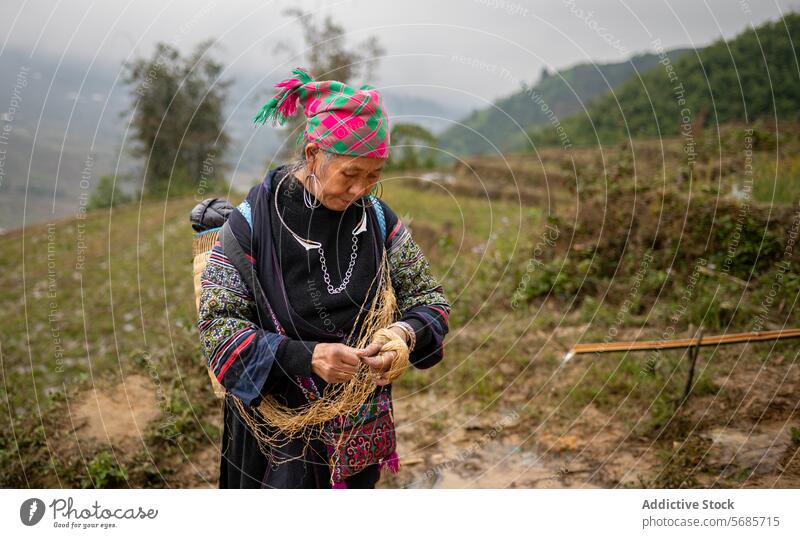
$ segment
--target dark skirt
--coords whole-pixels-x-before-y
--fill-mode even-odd
[[[224,405],[223,436],[222,441],[219,488],[330,488],[330,467],[327,461],[325,444],[319,440],[308,442],[296,438],[280,448],[271,447],[269,455],[265,455],[259,448],[257,440],[240,415],[235,405],[226,396]],[[374,488],[380,476],[379,464],[375,464],[344,480],[348,488]]]

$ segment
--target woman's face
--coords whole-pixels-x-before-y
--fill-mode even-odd
[[[323,164],[322,150],[315,143],[309,143],[306,147],[306,156],[309,170],[313,170],[320,182],[319,185],[305,185],[326,208],[336,211],[343,211],[351,204],[369,193],[379,180],[386,161],[380,158],[337,155],[331,157]],[[306,178],[301,178],[304,183]],[[318,189],[321,184],[321,190]]]

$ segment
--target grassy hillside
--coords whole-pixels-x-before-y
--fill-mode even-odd
[[[439,138],[444,148],[458,155],[492,154],[497,151],[493,145],[503,151],[531,149],[526,133],[536,127],[551,122],[550,109],[556,118],[565,118],[582,110],[589,102],[602,96],[639,72],[647,71],[657,65],[659,58],[653,54],[642,54],[624,62],[603,64],[580,64],[553,75],[545,76],[534,85],[517,91],[508,97],[499,100],[490,107],[475,112],[441,134]],[[668,51],[668,57],[674,60],[688,53],[689,48]]]
[[[2,486],[69,486],[114,485],[159,486],[183,484],[182,472],[196,458],[218,449],[220,409],[212,394],[200,352],[196,329],[191,264],[191,230],[187,216],[196,200],[178,199],[167,202],[155,201],[90,212],[86,221],[62,220],[0,235],[0,244],[6,253],[0,261],[0,304],[8,316],[0,328],[0,356],[4,380],[0,392],[4,409],[0,423],[0,463],[8,472],[3,473]],[[450,281],[463,283],[452,291],[452,295],[469,280],[479,255],[471,249],[491,233],[497,217],[489,214],[472,220],[468,234],[459,238],[471,246],[465,251],[469,261],[441,259],[436,270]],[[429,231],[463,226],[458,210],[416,223],[410,214],[407,219],[419,230],[420,240],[433,254],[442,247],[453,253],[458,246],[455,235],[439,244]],[[119,417],[101,410],[79,421],[75,413],[96,401],[114,400],[138,434],[132,443],[103,437]],[[474,304],[491,291],[490,281],[484,277],[462,304]],[[412,190],[398,189],[400,214],[418,205]],[[137,422],[139,399],[154,407],[158,418]],[[465,200],[463,207],[475,215],[483,214],[481,200]],[[134,389],[142,378],[148,381],[153,397],[144,398]],[[411,385],[432,379],[430,374],[419,373],[408,378]],[[522,212],[510,205],[501,211],[506,221]],[[454,314],[455,323],[466,322],[463,310]],[[420,216],[434,207],[433,199],[421,208]],[[90,423],[96,418],[101,421],[99,428]],[[525,210],[527,218],[537,212]]]
[[[424,249],[453,306],[445,361],[432,370],[410,372],[397,383],[395,393],[403,472],[397,477],[384,477],[382,486],[437,487],[724,486],[800,486],[800,421],[796,407],[800,380],[795,343],[787,342],[703,350],[688,405],[676,413],[676,402],[686,383],[686,354],[679,349],[658,355],[622,354],[575,358],[565,365],[560,361],[571,344],[605,339],[662,338],[667,327],[675,337],[693,335],[701,323],[710,331],[750,330],[759,305],[769,296],[795,213],[791,207],[769,209],[754,202],[746,228],[746,241],[737,246],[735,271],[729,278],[714,269],[694,275],[698,256],[722,264],[740,208],[702,192],[660,194],[656,182],[634,195],[632,175],[619,154],[585,153],[569,157],[551,150],[540,164],[518,155],[503,173],[499,162],[471,162],[481,182],[467,183],[460,170],[456,183],[428,183],[425,191],[412,177],[387,177],[384,197],[405,220]],[[6,314],[0,330],[2,372],[0,425],[2,486],[151,487],[214,486],[219,456],[220,416],[199,352],[191,274],[189,211],[195,200],[177,199],[90,213],[86,221],[67,220],[0,235],[0,306]],[[797,288],[787,285],[763,321],[765,328],[796,324]],[[604,156],[618,163],[619,188],[604,201],[603,176],[594,172]],[[574,159],[587,188],[574,191],[564,169]],[[725,460],[734,442],[747,438],[744,454],[765,458]],[[536,169],[540,165],[566,182],[540,183]],[[522,202],[504,194],[515,179],[525,196]],[[658,167],[658,153],[645,150],[647,167]],[[637,278],[647,249],[652,251],[652,264]],[[691,225],[709,234],[684,233],[687,214]],[[687,308],[684,296],[691,278],[695,291]],[[795,256],[787,273],[799,273]],[[680,154],[677,140],[669,152]]]
[[[7,316],[0,331],[4,380],[1,398],[7,404],[9,413],[4,415],[2,460],[5,485],[81,486],[88,478],[87,469],[96,456],[99,460],[98,477],[116,466],[104,462],[123,462],[134,482],[143,485],[170,469],[170,460],[219,435],[214,402],[208,395],[195,335],[187,213],[194,201],[185,199],[163,203],[133,204],[112,210],[93,211],[85,221],[62,220],[18,230],[0,237],[8,255],[2,258],[0,303]],[[139,424],[146,441],[123,449],[118,446],[80,446],[70,424],[80,431],[84,426],[73,421],[76,406],[88,388],[116,386],[137,374],[151,380],[160,393],[154,404],[163,417],[147,432],[147,424]],[[165,435],[166,416],[176,423],[179,442],[171,443]],[[110,425],[121,418],[108,411],[103,418]],[[120,393],[121,402],[136,403]],[[164,470],[155,472],[154,461]]]
[[[792,122],[800,118],[800,74],[796,52],[800,41],[800,13],[790,13],[783,18],[746,31],[731,40],[721,40],[695,54],[688,54],[677,59],[661,58],[661,64],[640,77],[635,77],[615,89],[613,94],[593,102],[588,108],[563,121],[562,125],[572,144],[609,144],[632,137],[683,136],[690,154],[695,139],[703,129],[730,122],[751,123],[756,120]],[[559,144],[558,133],[549,125],[532,132],[536,144]]]

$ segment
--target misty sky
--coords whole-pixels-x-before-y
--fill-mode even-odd
[[[635,53],[653,50],[653,41],[659,38],[666,48],[706,45],[722,36],[729,37],[799,6],[799,0],[680,0],[676,1],[530,0],[464,0],[460,1],[406,0],[402,2],[351,1],[325,2],[317,0],[292,2],[168,0],[105,1],[3,0],[0,34],[2,50],[9,45],[30,53],[60,56],[75,60],[116,65],[125,57],[149,55],[156,41],[171,41],[186,50],[205,38],[216,37],[222,46],[215,55],[229,66],[232,75],[245,72],[272,81],[285,76],[291,66],[303,64],[298,56],[274,53],[276,43],[287,43],[299,54],[303,53],[297,23],[281,13],[286,7],[297,6],[321,13],[330,13],[347,28],[354,43],[374,34],[387,50],[373,84],[413,94],[470,105],[512,93],[518,80],[534,81],[544,65],[552,70],[587,61],[618,61]]]

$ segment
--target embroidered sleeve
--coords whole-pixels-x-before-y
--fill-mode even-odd
[[[288,340],[286,336],[262,330],[251,321],[257,317],[254,300],[235,267],[230,262],[217,241],[201,277],[201,290],[198,325],[203,352],[208,366],[226,390],[239,397],[246,405],[253,405],[259,397],[280,348]]]
[[[416,345],[410,356],[411,363],[419,368],[429,368],[442,360],[444,353],[444,338],[448,332],[450,307],[441,285],[432,274],[428,260],[403,223],[391,212],[390,226],[387,241],[393,283],[402,320],[407,322],[414,328],[416,335]]]

